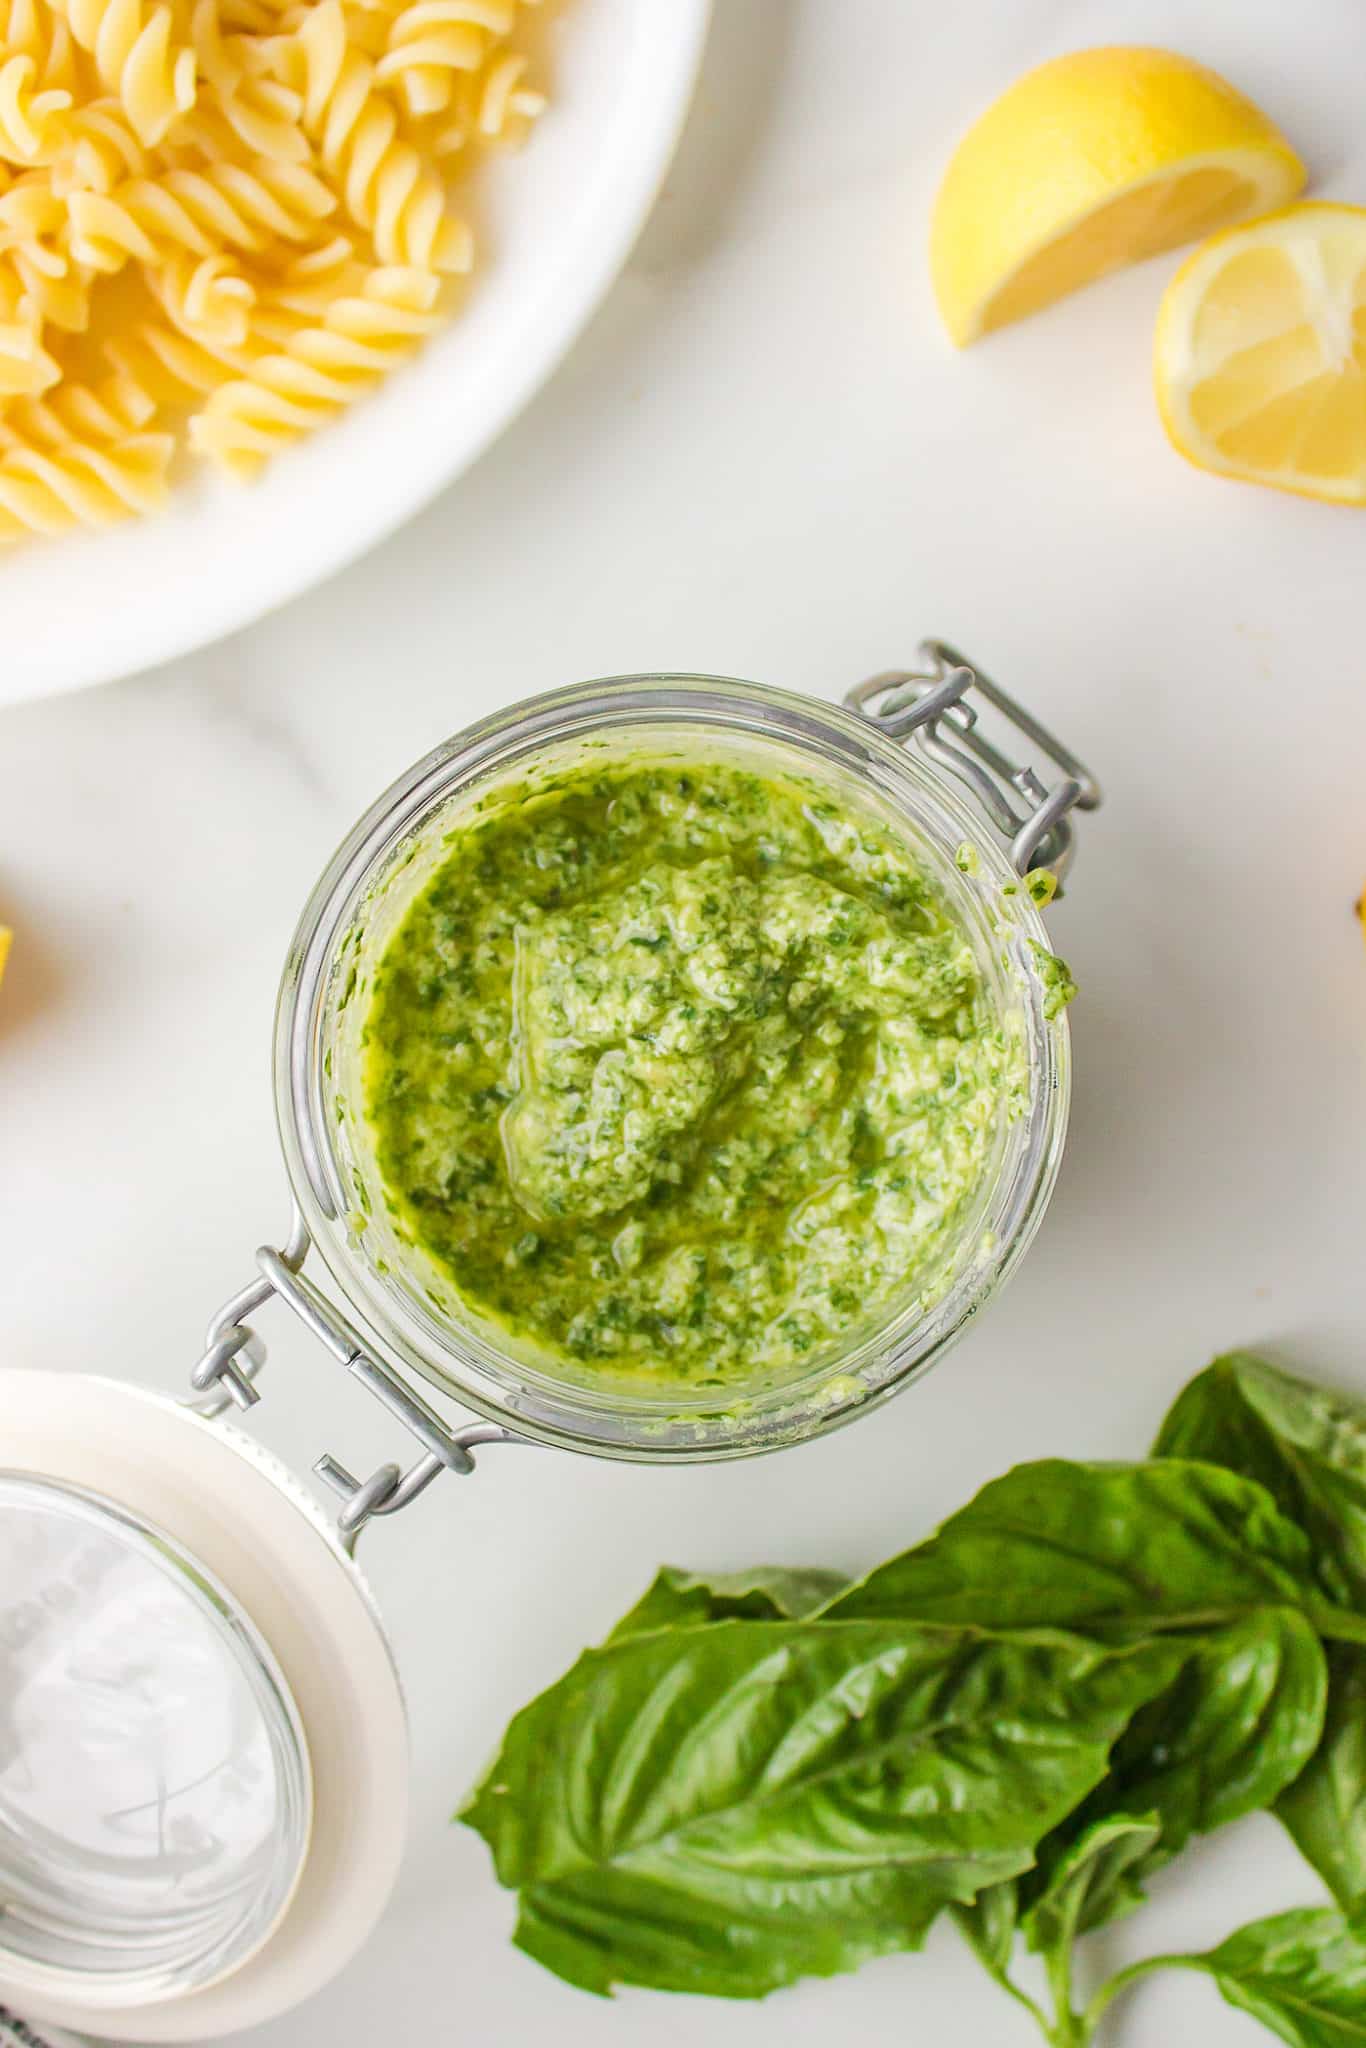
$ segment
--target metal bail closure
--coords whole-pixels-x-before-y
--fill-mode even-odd
[[[917,649],[919,669],[884,671],[848,690],[844,703],[895,739],[914,740],[927,757],[967,786],[993,825],[1009,843],[1011,860],[1019,874],[1047,867],[1062,881],[1072,863],[1075,835],[1070,812],[1095,810],[1103,800],[1100,785],[1080,761],[1022,705],[946,641],[927,638]],[[969,693],[985,701],[1060,774],[1050,785],[1031,766],[1019,764],[979,731],[977,707]]]
[[[266,1355],[263,1344],[246,1320],[274,1296],[282,1300],[341,1366],[404,1426],[422,1453],[406,1471],[398,1463],[385,1463],[361,1481],[329,1452],[317,1459],[312,1470],[342,1499],[335,1526],[342,1545],[350,1554],[361,1529],[374,1517],[392,1514],[409,1505],[445,1470],[464,1476],[475,1470],[474,1448],[496,1443],[522,1444],[528,1441],[495,1423],[475,1423],[453,1432],[395,1369],[368,1354],[363,1339],[326,1297],[300,1272],[311,1243],[296,1205],[289,1237],[282,1251],[262,1246],[256,1255],[259,1276],[225,1303],[209,1324],[205,1351],[190,1375],[197,1396],[188,1405],[211,1419],[234,1405],[245,1410],[261,1399],[255,1380]]]

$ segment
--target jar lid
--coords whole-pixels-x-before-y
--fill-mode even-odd
[[[361,1575],[293,1476],[245,1437],[159,1396],[99,1378],[6,1370],[0,1394],[0,2009],[141,2043],[200,2040],[252,2025],[289,2008],[332,1977],[366,1937],[393,1887],[404,1839],[407,1784],[407,1718],[386,1638]]]

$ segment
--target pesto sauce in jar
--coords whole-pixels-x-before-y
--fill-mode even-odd
[[[984,989],[967,935],[905,838],[817,782],[728,763],[633,759],[585,768],[495,802],[449,834],[443,862],[409,908],[380,960],[364,1036],[364,1107],[394,1223],[442,1269],[467,1307],[577,1372],[671,1384],[737,1386],[789,1372],[924,1290],[947,1259],[1023,1091],[1019,1054]]]

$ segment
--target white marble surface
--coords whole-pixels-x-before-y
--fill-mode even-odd
[[[445,1822],[511,1711],[602,1630],[660,1559],[726,1567],[762,1557],[862,1566],[898,1546],[1015,1458],[1135,1453],[1178,1384],[1220,1347],[1250,1342],[1366,1388],[1366,961],[1351,906],[1366,871],[1366,524],[1360,516],[1204,479],[1167,452],[1146,386],[1149,330],[1166,265],[1130,275],[957,359],[938,333],[923,266],[927,206],[949,143],[985,99],[1028,62],[1092,40],[1167,40],[1225,69],[1285,122],[1327,195],[1366,201],[1366,17],[1355,0],[932,5],[926,0],[723,0],[678,171],[627,273],[567,367],[476,471],[357,569],[246,634],[172,670],[0,717],[0,911],[19,933],[0,1007],[0,1298],[6,1359],[178,1387],[206,1316],[287,1213],[266,1071],[274,985],[295,914],[332,843],[393,772],[474,714],[565,679],[659,665],[736,672],[831,696],[935,629],[961,639],[1073,740],[1109,785],[1053,929],[1080,976],[1074,1130],[1056,1204],[1023,1273],[941,1372],[880,1415],[828,1441],[749,1465],[660,1473],[562,1458],[489,1460],[475,1484],[447,1483],[365,1546],[412,1699],[415,1788],[411,1856],[382,1930],[331,1991],[252,2037],[258,2048],[443,2040],[788,2048],[829,2041],[1025,2044],[1030,2032],[952,1942],[750,2008],[634,1996],[600,2007],[516,1955],[481,1843]],[[1116,1956],[1213,1939],[1246,1916],[1315,1897],[1313,1881],[1268,1822],[1209,1844],[1112,1938]],[[385,1428],[280,1322],[261,1435],[302,1467],[325,1446],[352,1462],[392,1452]],[[1117,2048],[1258,2038],[1197,1982],[1144,1990],[1113,2030]]]

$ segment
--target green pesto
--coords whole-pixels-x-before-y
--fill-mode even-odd
[[[1005,1119],[1021,1107],[1020,1055],[983,988],[966,933],[904,839],[818,784],[725,763],[630,760],[586,769],[492,807],[450,834],[444,861],[407,912],[380,961],[365,1029],[365,1107],[391,1212],[400,1231],[425,1249],[469,1307],[577,1369],[677,1383],[735,1386],[784,1372],[931,1285],[978,1194]]]
[[[1045,992],[1044,1015],[1051,1022],[1070,1004],[1077,994],[1077,986],[1065,961],[1034,942],[1032,947],[1040,979]]]

